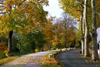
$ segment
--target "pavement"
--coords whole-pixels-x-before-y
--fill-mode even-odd
[[[59,54],[57,57],[61,62],[64,66],[65,67],[97,67],[92,64],[88,63],[87,63],[82,59],[77,56],[77,52],[80,52],[80,50],[72,50],[74,51],[70,51]]]
[[[18,58],[12,61],[1,66],[0,67],[41,67],[42,65],[40,62],[41,58],[45,55],[51,52],[55,51],[54,49],[53,51],[49,51],[36,53],[25,55]]]

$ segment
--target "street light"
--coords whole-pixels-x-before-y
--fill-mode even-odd
[[[81,2],[77,1],[74,3],[78,4],[83,8],[84,8],[83,4]]]
[[[77,1],[74,3],[79,4],[83,4],[81,2]]]

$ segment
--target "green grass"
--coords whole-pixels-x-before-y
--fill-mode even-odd
[[[55,63],[53,66],[50,64],[44,64],[44,67],[60,67],[59,65],[55,65]]]
[[[0,59],[6,58],[7,57],[5,53],[4,52],[0,52]]]

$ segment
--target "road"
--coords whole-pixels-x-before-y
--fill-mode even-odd
[[[42,52],[36,53],[25,55],[14,60],[1,66],[0,67],[41,67],[41,65],[40,61],[43,56],[51,52],[54,52],[52,51],[45,51],[47,52]]]
[[[61,62],[64,66],[65,67],[96,67],[92,64],[86,63],[85,61],[77,56],[76,53],[80,51],[81,50],[72,50],[74,51],[70,51],[59,54],[57,57]]]

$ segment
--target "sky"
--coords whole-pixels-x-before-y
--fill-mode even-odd
[[[44,6],[44,10],[49,12],[49,15],[54,17],[55,15],[58,19],[61,15],[61,13],[64,11],[60,8],[58,0],[49,0],[49,6]]]

